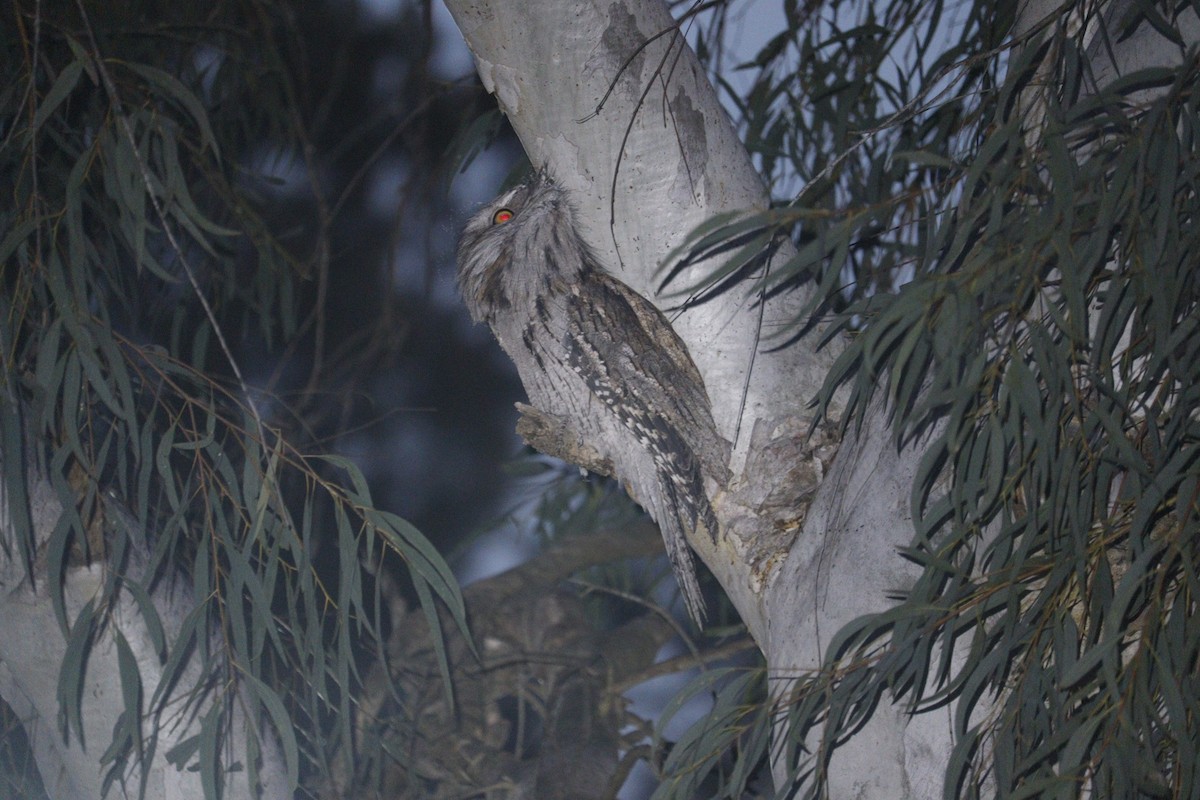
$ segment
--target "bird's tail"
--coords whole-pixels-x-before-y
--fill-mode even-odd
[[[698,627],[702,628],[706,618],[706,605],[698,582],[694,555],[687,541],[686,532],[703,525],[715,540],[718,530],[716,516],[707,498],[698,464],[686,479],[677,474],[661,476],[662,496],[667,508],[661,509],[658,520],[666,551],[675,573],[689,615]]]

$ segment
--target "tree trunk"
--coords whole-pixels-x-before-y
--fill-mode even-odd
[[[910,538],[908,498],[917,452],[895,453],[881,408],[854,443],[845,443],[833,465],[830,442],[811,442],[806,436],[813,414],[807,403],[818,392],[838,346],[815,350],[819,329],[794,346],[772,351],[761,339],[792,319],[807,297],[799,293],[773,298],[763,308],[736,288],[671,318],[705,378],[719,429],[735,443],[734,482],[717,504],[723,532],[716,546],[698,537],[691,541],[732,599],[762,649],[774,678],[794,676],[819,666],[827,642],[845,622],[885,607],[888,592],[910,583],[915,574],[893,551]],[[476,59],[485,87],[494,93],[536,165],[546,164],[573,193],[588,237],[615,275],[667,309],[670,302],[653,291],[661,262],[689,231],[716,214],[767,207],[766,191],[692,51],[686,46],[664,4],[652,1],[621,4],[530,3],[502,18],[485,2],[448,2]],[[873,785],[882,797],[897,797],[895,787],[910,784],[902,711],[882,712],[839,758],[848,793]],[[920,735],[944,753],[949,728],[942,719]],[[704,274],[713,264],[701,263],[682,279]],[[794,251],[785,245],[775,259],[787,259]],[[845,796],[834,777],[833,796]]]
[[[0,498],[0,628],[0,695],[23,723],[48,797],[54,800],[101,798],[112,763],[101,763],[136,677],[142,701],[141,737],[153,746],[146,764],[131,763],[116,768],[117,779],[106,796],[122,791],[135,798],[144,787],[147,800],[189,800],[206,796],[200,771],[185,768],[197,762],[196,750],[187,757],[183,769],[167,760],[171,749],[200,734],[204,717],[227,688],[205,690],[195,649],[157,714],[148,708],[164,672],[164,662],[143,610],[128,591],[120,591],[112,610],[99,609],[107,576],[103,565],[68,566],[61,583],[68,623],[75,626],[86,608],[108,616],[86,650],[84,666],[74,663],[55,611],[53,596],[60,582],[46,569],[45,546],[64,511],[47,482],[33,476],[29,481],[29,511],[40,558],[34,564],[35,585],[30,584],[16,544],[18,540],[6,490]],[[247,784],[248,772],[229,776],[223,797],[234,799],[287,799],[287,780],[268,725],[253,735],[265,745],[256,788]],[[188,587],[168,577],[161,579],[150,596],[171,653],[185,616],[197,605]],[[246,760],[246,738],[253,731],[235,705],[230,734],[223,742],[225,768]],[[60,664],[64,674],[83,669],[77,692],[60,696]],[[60,721],[77,700],[81,727],[72,718],[67,736]],[[118,652],[125,644],[136,666],[136,676]],[[3,469],[21,469],[0,453]],[[143,577],[133,568],[126,573],[136,581]],[[193,691],[205,695],[198,701],[190,696]]]
[[[919,441],[897,451],[884,406],[873,405],[859,432],[834,450],[832,442],[807,440],[813,399],[839,346],[815,350],[820,331],[775,352],[761,340],[792,319],[805,298],[799,293],[771,299],[763,308],[737,288],[670,316],[705,378],[718,428],[734,442],[733,483],[715,503],[723,531],[716,545],[697,536],[691,543],[719,579],[766,656],[775,687],[820,666],[832,637],[850,620],[885,610],[919,573],[896,552],[912,540],[910,492],[921,449]],[[535,166],[547,166],[573,193],[584,234],[613,274],[666,309],[673,298],[655,295],[664,259],[694,227],[718,214],[766,207],[766,192],[714,91],[661,0],[565,3],[541,0],[516,6],[477,0],[446,0],[473,54],[485,87],[495,95]],[[940,798],[951,745],[953,705],[918,715],[884,701],[861,731],[834,752],[827,777],[828,796],[864,798]],[[1033,3],[1018,16],[1017,31],[1028,31],[1060,4]],[[1140,67],[1148,61],[1144,46],[1115,51]],[[715,265],[708,261],[683,272],[681,287]],[[787,765],[777,764],[777,778],[783,779]],[[785,245],[775,263],[792,255]]]
[[[774,350],[760,344],[763,338],[794,319],[807,295],[781,295],[761,307],[737,288],[680,310],[678,292],[712,269],[712,261],[691,265],[659,296],[664,257],[694,228],[718,213],[765,209],[769,200],[764,186],[697,61],[664,5],[654,2],[616,4],[539,2],[506,9],[503,17],[487,2],[450,2],[448,6],[474,54],[485,87],[495,95],[536,166],[545,165],[572,194],[584,236],[613,274],[666,310],[705,379],[718,429],[734,444],[733,471],[738,477],[725,495],[715,499],[724,532],[718,545],[697,538],[691,542],[721,582],[759,643],[768,648],[767,596],[802,519],[796,519],[796,499],[812,493],[808,470],[796,475],[793,467],[814,458],[804,437],[813,414],[806,404],[820,385],[838,348],[815,352],[816,331],[802,345]],[[793,252],[785,247],[775,258],[786,258]]]

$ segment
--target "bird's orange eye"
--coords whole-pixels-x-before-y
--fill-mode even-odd
[[[512,219],[514,215],[512,211],[506,208],[501,208],[495,212],[492,218],[493,224],[500,224],[508,221]]]

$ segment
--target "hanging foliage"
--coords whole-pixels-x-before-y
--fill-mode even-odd
[[[257,194],[273,165],[248,158],[248,142],[269,141],[301,149],[306,136],[287,62],[298,35],[288,9],[247,2],[111,10],[93,3],[28,3],[5,10],[0,45],[5,80],[0,91],[0,264],[0,343],[3,353],[3,481],[17,530],[4,555],[19,559],[28,579],[49,589],[67,651],[57,670],[64,737],[82,736],[81,697],[88,656],[119,594],[136,598],[164,676],[147,692],[130,645],[116,632],[125,708],[108,742],[87,742],[102,757],[108,787],[124,781],[130,765],[155,757],[157,735],[143,723],[189,712],[169,705],[178,681],[194,681],[185,696],[189,709],[206,709],[200,733],[165,755],[173,764],[199,769],[207,796],[218,797],[228,770],[257,769],[260,743],[251,733],[245,752],[224,753],[235,712],[270,721],[293,789],[302,773],[323,770],[329,753],[350,737],[352,691],[360,677],[359,659],[378,639],[379,602],[361,568],[386,553],[404,565],[433,631],[439,631],[439,604],[459,627],[466,625],[456,581],[427,540],[405,520],[376,508],[362,474],[350,461],[294,446],[282,428],[279,399],[249,383],[240,348],[248,340],[269,349],[303,335],[297,308],[298,284],[321,269],[319,246],[310,257],[288,248],[263,216]],[[78,613],[70,613],[61,586],[70,569],[105,564],[104,590]],[[28,504],[32,485],[47,480],[65,513],[47,541],[37,542]],[[197,607],[160,602],[184,585]]]
[[[915,715],[955,701],[954,750],[943,793],[949,797],[1194,797],[1199,790],[1197,709],[1200,705],[1200,550],[1200,229],[1200,144],[1196,87],[1200,65],[1179,34],[1189,7],[1138,3],[1102,19],[1071,3],[1023,38],[1002,39],[1007,5],[896,2],[787,4],[790,27],[759,54],[759,79],[742,102],[748,141],[780,185],[800,180],[799,194],[767,213],[698,231],[674,256],[684,259],[746,241],[749,231],[795,235],[799,253],[752,288],[755,293],[818,284],[806,314],[780,341],[818,323],[849,340],[817,401],[825,408],[840,386],[850,389],[846,425],[857,425],[873,401],[886,402],[898,446],[919,442],[924,454],[912,491],[913,539],[905,554],[923,573],[897,606],[849,625],[837,635],[822,670],[779,692],[794,783],[778,788],[781,796],[824,797],[823,772],[834,750],[872,715],[882,699],[901,699]],[[1114,51],[1139,28],[1158,32],[1163,66],[1113,71]]]

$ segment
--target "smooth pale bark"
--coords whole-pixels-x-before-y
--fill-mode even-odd
[[[910,585],[917,572],[895,552],[911,540],[910,490],[922,443],[897,452],[881,406],[871,409],[858,436],[843,442],[831,464],[813,454],[802,436],[812,415],[806,405],[823,381],[831,353],[813,352],[813,337],[773,354],[759,341],[790,320],[801,298],[795,294],[768,305],[763,314],[738,291],[671,317],[705,377],[719,429],[735,441],[735,486],[716,506],[723,530],[716,547],[701,539],[692,543],[723,585],[762,648],[774,678],[783,679],[817,668],[832,637],[850,620],[890,607],[889,595]],[[536,166],[546,165],[574,193],[584,231],[615,275],[666,308],[671,304],[654,295],[656,271],[669,251],[695,226],[721,212],[762,208],[767,201],[762,184],[691,50],[682,46],[662,0],[497,3],[480,0],[446,0],[476,60],[485,88],[494,93]],[[863,798],[940,798],[950,749],[953,706],[915,716],[884,702],[864,728],[835,752],[828,777],[828,796]],[[1061,5],[1041,0],[1019,14],[1018,31],[1028,31]],[[779,504],[807,506],[807,515],[788,521]],[[1144,48],[1132,48],[1130,64],[1144,62]],[[795,466],[812,465],[797,479]],[[779,535],[793,521],[792,535]]]
[[[24,724],[48,798],[55,800],[95,800],[102,797],[103,779],[108,766],[100,762],[112,739],[114,725],[126,707],[114,629],[124,638],[138,663],[144,707],[157,688],[164,669],[139,606],[124,591],[103,633],[95,638],[89,651],[80,699],[83,736],[73,725],[67,738],[60,727],[59,674],[68,644],[56,617],[44,562],[35,565],[36,589],[26,578],[25,565],[20,561],[6,495],[0,490],[0,533],[5,547],[0,549],[0,695]],[[178,768],[166,760],[167,751],[200,732],[201,719],[212,703],[210,695],[181,719],[179,713],[202,675],[194,658],[171,691],[166,713],[142,718],[143,737],[157,736],[156,752],[146,767],[145,797],[149,800],[193,800],[204,796],[199,771]],[[262,793],[248,788],[245,770],[229,778],[224,797],[236,800],[259,798],[282,800],[288,797],[286,776],[269,727],[263,726],[258,738],[267,742],[260,774]],[[105,578],[103,566],[79,566],[66,570],[63,588],[68,618],[73,622],[86,603],[100,598]],[[187,588],[163,579],[151,596],[169,642],[173,642],[183,618],[195,604]],[[30,512],[40,553],[63,511],[48,484],[34,477],[30,482]],[[247,726],[237,709],[224,765],[245,761]],[[123,774],[127,796],[137,797],[141,787],[142,765],[131,765]],[[109,796],[124,796],[120,783],[110,787]]]

